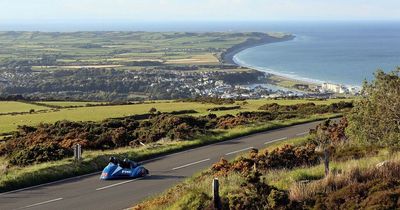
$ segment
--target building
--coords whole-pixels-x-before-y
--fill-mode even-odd
[[[322,87],[322,91],[325,92],[342,93],[347,93],[349,92],[348,88],[343,85],[337,84],[327,83],[323,83],[321,89]]]

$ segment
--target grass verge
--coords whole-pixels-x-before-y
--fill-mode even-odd
[[[132,208],[135,209],[147,210],[156,209],[184,209],[189,206],[196,208],[200,206],[210,206],[212,198],[212,191],[211,184],[214,177],[200,172],[160,194],[149,198]],[[317,188],[323,188],[320,183],[325,182],[324,175],[324,165],[320,164],[315,166],[309,167],[295,168],[291,170],[283,169],[269,171],[262,176],[265,183],[290,192],[291,196],[304,197],[303,194],[309,197],[315,194]],[[382,149],[377,155],[370,157],[366,157],[359,159],[354,159],[343,161],[332,162],[331,165],[332,176],[340,178],[342,175],[355,170],[364,171],[373,168],[379,163],[386,161],[400,162],[400,153],[389,155],[388,150]],[[220,196],[226,198],[230,192],[234,192],[239,190],[245,181],[244,177],[238,173],[231,172],[226,176],[219,176],[220,188]],[[308,140],[306,136],[302,138],[298,138],[286,140],[269,145],[264,149],[270,151],[285,144],[300,144]],[[310,182],[312,189],[307,189],[301,181]],[[312,180],[316,180],[314,183]]]
[[[210,176],[202,176],[203,172],[200,172],[180,183],[160,194],[150,197],[145,200],[139,205],[137,209],[141,209],[142,207],[145,209],[185,209],[189,205],[199,203],[194,201],[193,202],[193,198],[198,197],[203,194],[205,198],[201,198],[198,202],[211,201],[211,188],[210,184],[214,177]],[[231,192],[238,189],[241,185],[244,180],[243,176],[242,176],[237,173],[231,173],[225,177],[224,176],[218,177],[221,188],[220,189],[220,196],[227,196],[229,192]],[[264,149],[271,151],[286,144],[299,145],[307,141],[309,139],[306,137],[299,137],[271,143],[267,145]]]

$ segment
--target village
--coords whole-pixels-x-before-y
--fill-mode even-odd
[[[296,84],[293,88],[285,88],[274,85],[268,83],[269,74],[258,71],[247,69],[240,69],[228,71],[217,69],[210,69],[203,71],[191,71],[165,70],[145,68],[141,70],[131,71],[122,71],[112,70],[111,73],[97,69],[82,69],[75,71],[59,71],[55,72],[39,71],[4,71],[0,73],[0,91],[3,95],[24,94],[30,97],[37,97],[41,98],[45,95],[53,98],[58,96],[71,97],[71,95],[85,95],[89,94],[100,95],[96,89],[100,87],[104,91],[114,92],[118,90],[118,98],[120,99],[132,94],[155,99],[191,98],[201,96],[240,99],[279,98],[296,97],[305,98],[309,97],[320,98],[330,98],[336,95],[353,95],[357,93],[357,90],[341,85],[326,83],[316,86],[312,89],[307,85]]]

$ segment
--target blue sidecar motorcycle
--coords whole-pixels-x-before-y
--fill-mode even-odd
[[[125,159],[121,161],[113,157],[111,157],[108,165],[104,168],[100,177],[100,179],[105,180],[115,179],[119,179],[134,178],[143,177],[149,174],[149,171],[146,169],[141,165],[133,161],[132,161]]]

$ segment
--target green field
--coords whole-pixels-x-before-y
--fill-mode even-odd
[[[11,101],[1,101],[0,104],[0,114],[10,113],[17,112],[28,112],[32,109],[34,109],[36,111],[49,109],[48,107],[30,104],[21,102]],[[3,128],[3,124],[1,122],[0,124]],[[2,116],[1,115],[0,120],[4,117]]]
[[[27,32],[0,32],[0,61],[21,60],[46,60],[46,62],[33,65],[33,70],[56,70],[75,69],[83,67],[100,68],[117,68],[127,66],[131,66],[130,62],[151,61],[155,61],[168,64],[219,64],[217,57],[222,50],[245,41],[250,38],[257,38],[261,34],[251,33],[188,33],[166,32],[162,33],[152,32],[85,32],[63,33]],[[282,34],[271,34],[271,36],[282,37]]]
[[[5,133],[13,131],[20,125],[29,125],[33,126],[42,123],[52,123],[60,120],[83,121],[100,121],[107,118],[120,117],[138,114],[142,114],[147,113],[153,107],[162,112],[168,112],[182,110],[189,110],[193,109],[199,113],[194,115],[205,115],[209,113],[207,109],[220,106],[221,105],[186,102],[177,102],[164,100],[159,102],[140,104],[128,105],[105,106],[66,108],[44,113],[37,113],[21,115],[8,115],[0,116],[0,133]],[[266,103],[276,103],[284,105],[311,102],[318,104],[327,104],[335,102],[343,101],[343,99],[332,99],[324,101],[310,100],[279,100],[261,99],[259,100],[247,100],[248,103],[244,105],[242,101],[237,101],[236,104],[240,105],[242,109],[212,112],[218,115],[229,114],[235,114],[242,111],[255,111],[262,105]],[[15,103],[20,103],[18,102],[0,102],[0,107],[8,107],[3,104]],[[70,104],[70,103],[74,104],[76,102],[59,102],[61,103]],[[0,112],[7,112],[6,109],[0,109]],[[232,106],[230,105],[222,105],[225,106]],[[42,107],[41,108],[46,109],[46,107]]]

